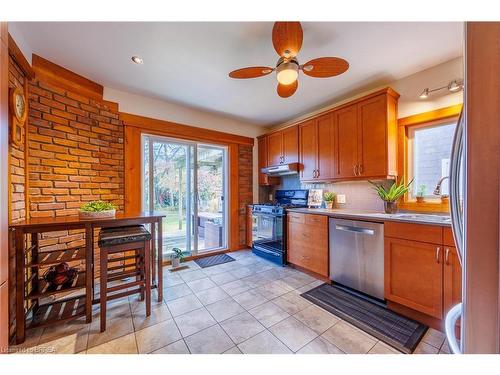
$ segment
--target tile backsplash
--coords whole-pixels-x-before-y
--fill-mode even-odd
[[[263,203],[272,201],[269,196],[270,194],[274,199],[274,191],[280,189],[309,189],[316,188],[334,192],[337,194],[344,194],[346,197],[346,204],[341,204],[335,203],[335,208],[370,210],[375,210],[379,211],[384,209],[383,201],[378,196],[371,184],[367,181],[355,181],[328,183],[301,183],[299,179],[298,175],[282,176],[280,185],[265,187],[259,187],[259,202]],[[389,185],[394,181],[391,180],[383,180],[378,182]]]

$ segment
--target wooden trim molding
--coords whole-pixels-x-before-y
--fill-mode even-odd
[[[209,141],[213,143],[226,145],[231,144],[235,144],[254,145],[254,139],[252,138],[198,127],[176,123],[168,121],[150,118],[142,116],[121,112],[120,118],[126,126],[135,127],[146,131],[151,134],[155,134],[189,140],[200,141]]]
[[[404,179],[405,184],[408,183],[408,172],[409,168],[408,163],[408,127],[417,125],[437,123],[452,119],[458,119],[462,108],[462,104],[458,104],[406,117],[398,120],[398,169],[399,173]],[[399,203],[400,208],[413,211],[422,212],[449,212],[449,200],[443,201],[439,199],[432,200],[417,204],[416,200],[410,200],[407,193]]]
[[[26,58],[12,37],[10,33],[8,35],[8,47],[9,53],[14,59],[18,64],[21,69],[26,76],[28,80],[34,79],[34,71],[31,65]]]
[[[33,54],[32,59],[32,66],[36,77],[48,83],[55,83],[59,86],[74,92],[78,92],[97,100],[102,101],[103,93],[103,86],[90,80],[67,69],[49,61],[40,56]]]

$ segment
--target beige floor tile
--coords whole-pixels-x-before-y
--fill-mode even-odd
[[[164,273],[163,284],[164,288],[169,287],[185,283],[184,282],[184,281],[180,276],[180,274],[176,273],[172,273],[168,271],[167,271],[165,272]]]
[[[87,349],[97,346],[130,333],[134,332],[133,321],[131,317],[118,317],[111,319],[107,318],[106,329],[104,332],[100,333],[100,319],[95,319],[91,324],[89,335],[88,344]]]
[[[145,300],[140,300],[140,294],[136,294],[129,296],[130,309],[132,313],[139,310],[144,309],[145,309]],[[162,305],[165,303],[162,301],[158,301],[158,295],[156,290],[151,291],[151,304],[152,308],[154,308]]]
[[[136,332],[135,333],[139,353],[149,353],[181,339],[181,335],[173,319],[170,319],[152,326],[148,327]]]
[[[238,303],[231,298],[227,298],[229,299],[222,300],[206,306],[211,315],[215,318],[217,322],[221,322],[232,317],[237,315],[245,311]]]
[[[440,353],[441,351],[447,354],[451,353],[448,342],[446,339],[440,349]]]
[[[268,328],[277,323],[291,316],[285,311],[275,304],[270,301],[249,310],[249,311],[261,324]]]
[[[364,354],[371,350],[376,343],[378,341],[364,332],[349,324],[343,321],[340,321],[325,332],[322,336],[323,337],[343,351],[349,354]]]
[[[289,288],[285,288],[282,284],[281,286],[280,280],[277,280],[263,285],[258,288],[257,287],[257,291],[265,297],[270,300],[278,297],[289,292],[290,290]]]
[[[255,273],[252,269],[248,267],[242,266],[243,267],[238,267],[238,268],[231,271],[230,272],[234,277],[238,279],[246,277],[251,275]]]
[[[174,286],[164,288],[163,299],[167,302],[183,297],[194,293],[193,292],[185,283],[181,283]]]
[[[227,298],[230,296],[219,287],[215,287],[213,288],[207,289],[202,291],[196,292],[195,293],[198,298],[202,303],[204,305],[208,305]]]
[[[201,270],[193,270],[193,271],[181,273],[179,273],[179,275],[183,281],[187,283],[192,281],[206,278],[208,276]]]
[[[443,344],[446,338],[445,334],[439,331],[432,328],[429,328],[425,334],[422,339],[422,341],[439,349]]]
[[[299,321],[292,317],[286,319],[269,328],[270,331],[289,348],[294,352],[299,350],[308,343],[318,336],[313,330],[312,330]]]
[[[312,281],[307,281],[301,278],[299,278],[296,276],[288,276],[282,279],[281,280],[281,281],[293,289],[297,289],[306,285]]]
[[[256,263],[259,261],[254,257],[244,257],[246,258],[239,259],[238,262],[240,264],[243,266],[248,266]]]
[[[380,341],[367,353],[370,354],[401,354],[401,352],[400,352],[388,345]]]
[[[302,287],[296,290],[299,291],[297,292],[304,293],[320,285],[324,284],[324,282],[320,280],[315,280],[315,281]]]
[[[87,354],[136,354],[138,353],[136,341],[134,332],[103,344],[96,346],[87,350]]]
[[[90,324],[85,323],[85,316],[77,319],[65,323],[47,327],[43,330],[43,334],[40,335],[38,342],[39,345],[46,343],[50,341],[56,340],[69,335],[73,335],[82,343],[79,343],[78,347],[87,347],[88,334],[90,330]]]
[[[190,281],[186,283],[195,293],[201,291],[212,288],[216,287],[216,284],[207,277],[204,278],[191,281]]]
[[[44,328],[39,328],[35,329],[31,329],[26,331],[26,338],[24,342],[22,344],[9,346],[9,351],[10,349],[12,353],[14,353],[18,352],[22,354],[26,348],[33,348],[37,345],[42,334],[43,334]]]
[[[261,332],[265,329],[254,317],[247,312],[242,313],[224,321],[220,323],[225,332],[227,333],[236,344],[238,344],[252,337]]]
[[[165,346],[152,352],[151,354],[190,354],[189,350],[184,341],[184,340],[181,339],[171,344]]]
[[[236,280],[232,282],[230,282],[221,286],[222,289],[231,296],[233,296],[244,292],[250,289],[251,289],[252,286],[245,282],[241,280]]]
[[[167,305],[173,317],[179,316],[186,313],[197,309],[202,307],[202,304],[195,295],[189,295],[167,302]]]
[[[291,315],[295,314],[311,305],[311,302],[300,296],[298,292],[293,291],[285,294],[273,300],[273,302]]]
[[[188,337],[184,338],[189,349],[192,354],[219,354],[228,350],[234,346],[233,342],[230,338],[219,325],[214,325]]]
[[[33,349],[33,353],[44,354],[74,354],[85,350],[87,346],[88,333],[83,334],[79,333],[72,333],[74,334],[69,334],[50,341],[41,342]]]
[[[311,305],[295,314],[294,317],[316,332],[316,333],[321,334],[332,326],[339,321],[339,318],[330,313],[315,305]]]
[[[249,290],[234,296],[233,295],[233,299],[237,302],[244,308],[248,310],[251,309],[268,301],[267,299],[255,290]]]
[[[291,350],[278,339],[270,332],[267,329],[251,338],[238,345],[238,347],[242,353],[247,354],[293,354]]]
[[[174,318],[177,325],[183,337],[189,336],[195,333],[211,326],[217,323],[215,320],[205,308],[201,308],[196,310],[195,310]]]
[[[135,332],[142,329],[172,318],[172,316],[170,312],[165,304],[160,305],[152,308],[151,310],[151,314],[148,318],[146,315],[146,309],[145,307],[133,313],[133,320]]]
[[[210,278],[215,284],[219,285],[223,285],[233,281],[237,280],[237,278],[233,276],[230,272],[226,272],[222,273],[210,276]]]
[[[417,346],[413,354],[438,354],[439,350],[439,349],[433,346],[421,341]]]
[[[209,276],[213,276],[218,274],[225,273],[229,271],[226,265],[227,264],[220,264],[222,265],[218,265],[209,267],[203,269],[204,273]]]
[[[317,337],[317,338],[310,342],[297,352],[297,354],[345,354],[341,350],[331,343],[325,339],[321,337]]]
[[[242,354],[240,350],[239,350],[237,346],[235,346],[222,353],[223,354]]]

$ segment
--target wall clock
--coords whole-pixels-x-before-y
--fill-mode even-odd
[[[18,146],[23,146],[23,135],[24,123],[26,119],[27,115],[27,109],[26,98],[22,88],[18,87],[11,90],[10,105],[11,112],[12,116],[12,142]]]

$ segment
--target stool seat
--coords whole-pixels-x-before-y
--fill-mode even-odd
[[[98,243],[99,247],[105,247],[141,241],[148,241],[151,239],[151,235],[141,224],[136,226],[117,227],[101,229],[99,235]]]

